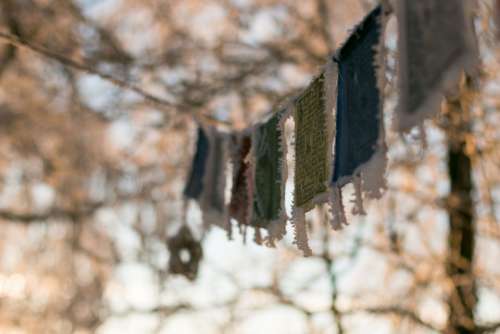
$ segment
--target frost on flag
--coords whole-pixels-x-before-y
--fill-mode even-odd
[[[383,112],[384,58],[383,33],[385,29],[385,14],[382,6],[378,6],[367,16],[355,30],[339,51],[336,57],[338,65],[338,86],[335,146],[331,198],[333,220],[332,225],[336,230],[346,223],[341,194],[341,187],[348,183],[354,183],[356,191],[354,213],[363,214],[362,196],[364,192],[370,198],[379,198],[385,185],[386,146],[384,139]]]
[[[198,127],[197,136],[196,151],[192,162],[190,174],[187,182],[184,189],[184,197],[191,199],[198,200],[203,190],[203,185],[206,168],[206,165],[210,149],[209,140],[206,133],[202,126]]]
[[[252,139],[252,155],[251,159],[253,166],[253,200],[251,218],[251,225],[256,228],[256,241],[260,242],[260,234],[259,228],[264,228],[268,230],[268,236],[265,242],[270,246],[274,246],[274,241],[282,238],[286,232],[286,217],[284,203],[284,189],[286,177],[286,170],[285,166],[286,162],[284,154],[284,142],[283,123],[285,119],[285,111],[276,113],[263,123],[256,126]]]
[[[293,223],[295,231],[295,242],[306,256],[311,254],[311,250],[308,245],[305,218],[305,213],[317,205],[328,201],[328,186],[331,169],[331,146],[333,134],[333,104],[335,93],[334,87],[336,67],[331,61],[323,73],[314,79],[305,91],[295,100],[294,107],[295,135],[295,155],[294,200]]]
[[[477,51],[470,13],[470,7],[474,1],[454,0],[398,0],[397,5],[397,11],[399,30],[399,54],[400,58],[399,67],[400,78],[399,82],[400,98],[397,115],[397,127],[399,131],[406,132],[416,125],[420,125],[426,117],[432,116],[439,111],[442,95],[454,88],[458,82],[463,70],[471,70],[476,63]]]

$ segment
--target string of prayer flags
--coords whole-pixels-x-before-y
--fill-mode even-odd
[[[332,228],[338,229],[347,224],[342,198],[342,187],[350,183],[354,185],[353,214],[364,214],[363,198],[380,198],[386,186],[385,176],[387,147],[385,141],[384,116],[385,61],[384,34],[390,8],[389,0],[382,0],[362,21],[335,55],[331,57],[319,76],[315,77],[302,94],[293,100],[292,104],[248,129],[230,134],[221,132],[212,127],[199,127],[195,154],[189,178],[184,190],[184,197],[199,201],[205,226],[217,225],[225,229],[231,237],[231,218],[236,221],[245,241],[248,227],[255,229],[255,241],[273,247],[286,233],[285,187],[287,176],[285,122],[292,115],[296,126],[294,130],[295,164],[292,221],[294,229],[294,242],[306,257],[312,253],[308,244],[306,213],[317,205],[329,202],[332,215]],[[477,60],[477,48],[472,23],[469,19],[471,1],[455,0],[395,0],[399,25],[399,81],[400,99],[396,114],[397,127],[400,132],[406,132],[438,110],[442,95],[454,88],[464,70],[472,72]],[[229,156],[232,163],[232,184],[229,201],[225,200],[226,161]],[[264,239],[261,234],[261,229],[268,230]]]
[[[383,113],[384,59],[384,51],[383,34],[385,27],[385,16],[382,6],[378,6],[362,21],[339,51],[335,60],[338,64],[338,87],[335,146],[331,196],[332,215],[333,219],[332,224],[334,229],[338,229],[347,224],[342,201],[341,187],[349,183],[354,183],[356,200],[353,214],[364,214],[362,199],[363,193],[372,198],[380,198],[382,190],[385,186],[386,145],[384,139]]]
[[[210,145],[209,140],[205,131],[200,125],[197,131],[197,138],[196,149],[187,183],[186,184],[184,190],[184,196],[187,198],[196,200],[199,199],[203,189],[204,178],[206,169],[206,163],[208,158]]]
[[[284,122],[286,118],[286,110],[273,114],[266,122],[256,125],[252,138],[252,154],[251,159],[253,167],[253,198],[251,212],[251,225],[256,228],[256,239],[260,242],[260,227],[264,228],[268,230],[268,235],[266,239],[266,245],[275,247],[275,241],[282,239],[286,232],[286,215],[284,201],[284,194],[286,178],[286,143],[284,143]]]
[[[200,205],[205,226],[216,225],[224,229],[230,234],[229,221],[227,217],[227,209],[225,201],[226,168],[227,156],[227,135],[210,126],[208,136],[210,148],[208,158],[206,162],[206,171],[203,183],[203,191],[200,200]]]
[[[424,119],[437,113],[444,94],[455,88],[463,71],[472,69],[476,62],[477,53],[473,30],[472,21],[469,14],[473,1],[455,0],[397,0],[397,11],[399,31],[399,76],[400,102],[397,111],[397,127],[400,132],[406,132],[416,125],[421,125]]]
[[[232,172],[233,174],[232,180],[231,197],[229,205],[229,216],[235,220],[240,225],[245,225],[249,224],[249,209],[250,201],[248,173],[249,173],[250,163],[248,157],[251,150],[252,138],[251,134],[247,132],[245,133],[239,132],[231,136],[231,160],[233,168]]]
[[[308,241],[305,214],[317,205],[328,201],[328,185],[330,176],[332,156],[331,146],[334,131],[333,120],[333,104],[335,93],[334,75],[336,68],[333,63],[329,63],[326,70],[313,80],[306,90],[294,101],[295,141],[295,179],[293,219],[292,219],[295,231],[295,242],[307,257],[313,252],[309,249]]]

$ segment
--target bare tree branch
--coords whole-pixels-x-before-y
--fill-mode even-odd
[[[500,329],[500,322],[496,322],[498,323],[492,323],[487,325],[479,326],[477,328],[477,333],[481,334],[494,333],[499,329]]]
[[[423,327],[430,329],[434,331],[441,331],[441,329],[436,327],[420,318],[415,312],[409,309],[400,306],[394,305],[396,306],[386,306],[374,307],[360,308],[344,311],[344,314],[353,314],[362,312],[377,315],[393,315],[401,317],[406,318]]]

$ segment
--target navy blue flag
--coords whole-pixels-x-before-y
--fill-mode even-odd
[[[195,200],[199,199],[203,189],[204,178],[206,170],[206,165],[209,154],[209,149],[210,147],[208,138],[203,128],[199,126],[198,131],[198,136],[196,146],[196,152],[193,159],[190,174],[184,190],[184,195],[186,198],[195,199]]]
[[[346,42],[335,59],[338,64],[338,90],[334,168],[332,184],[341,186],[349,182],[361,166],[369,161],[376,153],[379,139],[383,130],[382,126],[381,111],[382,106],[377,74],[377,50],[381,42],[382,27],[381,20],[383,7],[379,6],[371,12]]]
[[[351,35],[342,47],[334,59],[338,64],[338,85],[335,147],[333,172],[331,181],[332,187],[330,200],[333,218],[332,225],[334,229],[338,229],[347,224],[342,199],[341,187],[348,183],[353,183],[355,187],[355,194],[353,214],[364,214],[362,196],[364,192],[369,198],[379,198],[385,186],[386,147],[384,140],[383,113],[384,54],[383,34],[385,29],[386,15],[383,10],[384,6],[378,6],[367,16]]]

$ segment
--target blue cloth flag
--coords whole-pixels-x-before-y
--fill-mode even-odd
[[[381,111],[382,105],[377,76],[377,52],[381,42],[382,26],[381,19],[383,7],[379,6],[370,13],[342,47],[335,60],[338,64],[338,89],[334,169],[332,181],[334,185],[341,186],[351,181],[353,176],[357,173],[359,168],[369,161],[375,155],[382,130],[381,123]]]
[[[198,131],[198,136],[196,146],[196,152],[193,159],[190,174],[184,190],[184,196],[187,198],[197,200],[199,199],[203,190],[205,171],[206,173],[206,165],[209,154],[209,140],[203,128],[199,126]]]

